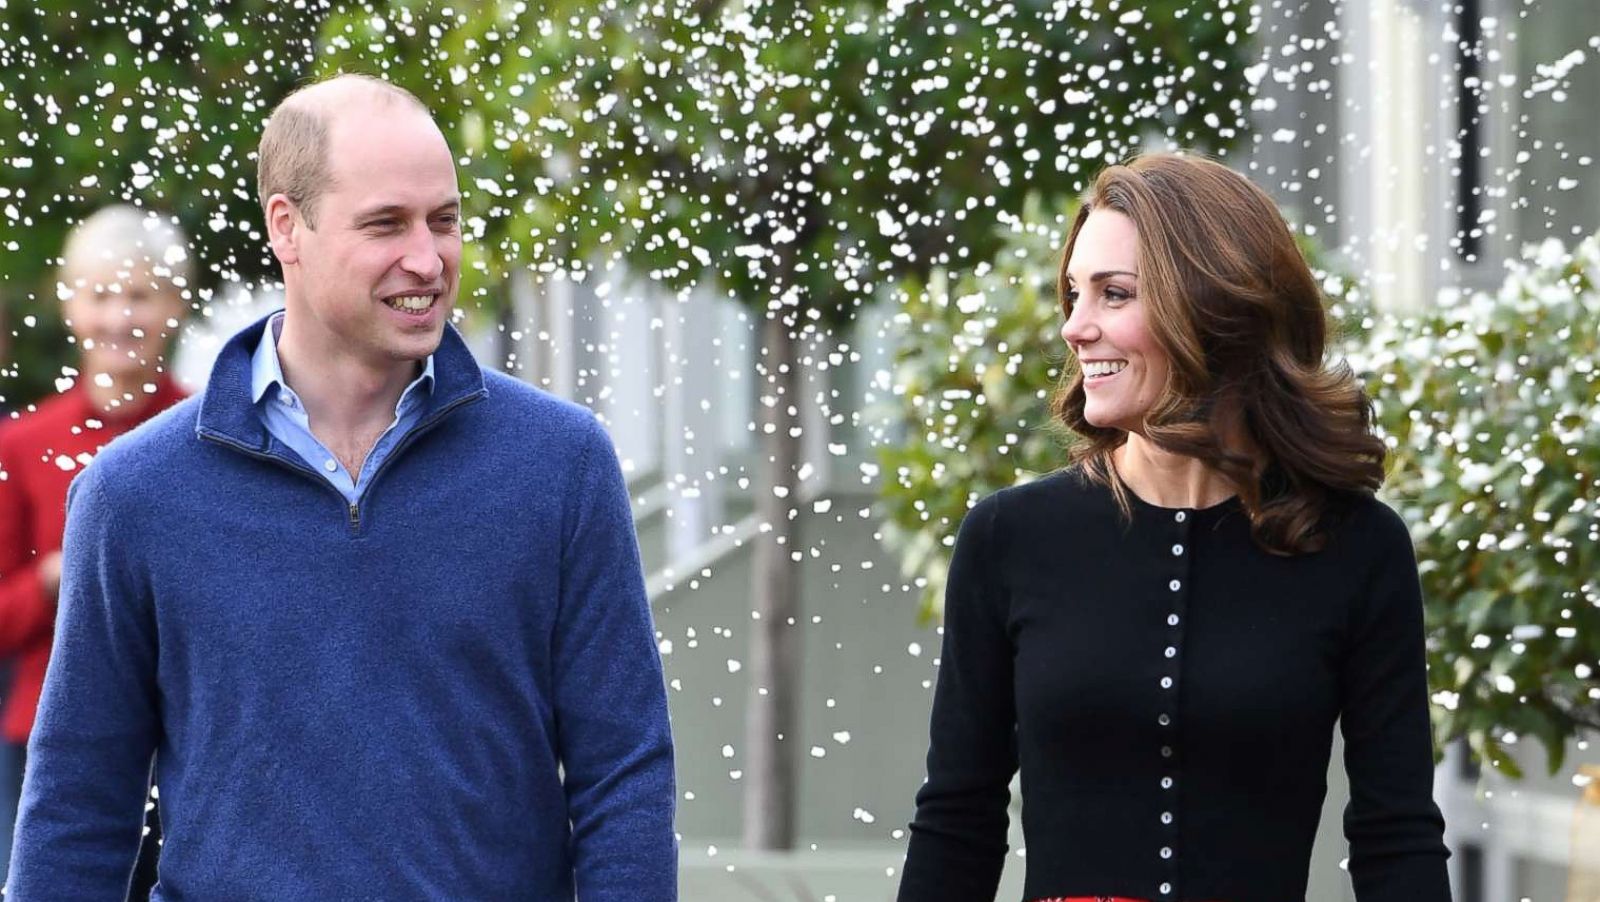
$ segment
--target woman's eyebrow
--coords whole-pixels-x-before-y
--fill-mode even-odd
[[[1107,270],[1094,273],[1090,277],[1089,282],[1100,282],[1112,277],[1120,275],[1138,278],[1138,274],[1136,272],[1121,270]],[[1068,273],[1068,280],[1074,282],[1077,280]]]

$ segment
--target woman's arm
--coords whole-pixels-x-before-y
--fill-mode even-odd
[[[975,902],[994,899],[1006,852],[1008,785],[1017,767],[1012,644],[1006,629],[1007,597],[994,575],[996,543],[992,540],[1000,501],[993,495],[978,504],[963,521],[953,553],[946,589],[945,630],[932,712],[926,782],[918,793],[910,843],[898,897],[901,902]]]
[[[32,536],[34,511],[24,484],[26,476],[11,445],[0,436],[0,484],[0,655],[12,655],[39,643],[53,627],[60,570],[60,556],[53,553],[38,556]]]
[[[1354,602],[1348,648],[1343,668],[1341,728],[1345,739],[1345,763],[1352,795],[1343,817],[1350,846],[1349,870],[1359,902],[1449,902],[1451,895],[1445,863],[1449,853],[1443,842],[1443,819],[1432,797],[1434,762],[1429,716],[1422,601],[1415,558],[1407,529],[1394,511],[1382,506],[1380,522],[1370,535],[1377,563],[1365,592]]]

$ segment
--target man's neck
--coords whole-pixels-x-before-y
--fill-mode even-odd
[[[302,331],[296,330],[294,319],[286,314],[277,343],[278,357],[285,381],[304,404],[314,435],[328,444],[347,445],[384,428],[393,420],[396,407],[407,385],[416,378],[419,366],[415,361],[391,360],[376,362],[356,357],[346,349],[319,346]]]
[[[1113,452],[1113,461],[1122,480],[1139,498],[1160,507],[1202,509],[1218,504],[1237,493],[1227,478],[1197,458],[1165,451],[1136,433],[1130,433],[1127,442]]]

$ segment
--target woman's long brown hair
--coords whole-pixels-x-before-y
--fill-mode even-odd
[[[1256,185],[1220,164],[1195,155],[1147,154],[1101,171],[1073,223],[1063,253],[1057,291],[1067,315],[1066,268],[1079,232],[1092,210],[1114,210],[1130,217],[1138,232],[1139,291],[1153,337],[1171,362],[1168,382],[1145,418],[1142,434],[1160,449],[1199,459],[1229,479],[1249,515],[1255,542],[1270,552],[1286,555],[1319,550],[1325,543],[1326,516],[1339,493],[1371,493],[1382,483],[1385,446],[1371,431],[1371,402],[1347,365],[1326,365],[1327,316],[1317,283],[1272,199]],[[1085,420],[1082,370],[1070,363],[1051,405],[1057,418],[1084,438],[1070,454],[1088,477],[1111,487],[1125,513],[1129,510],[1125,489],[1115,475],[1111,453],[1128,439],[1124,430],[1094,426]]]

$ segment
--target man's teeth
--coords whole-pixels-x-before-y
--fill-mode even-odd
[[[1127,366],[1127,361],[1094,361],[1083,363],[1082,368],[1085,375],[1091,377],[1112,375],[1119,372]]]
[[[428,309],[435,299],[435,295],[424,295],[404,296],[386,299],[385,303],[396,309],[410,311],[422,311]]]

